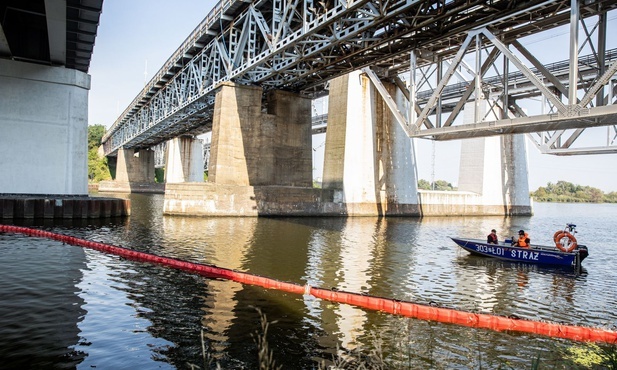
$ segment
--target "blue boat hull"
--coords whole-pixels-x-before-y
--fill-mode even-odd
[[[490,244],[478,239],[469,239],[451,238],[457,245],[473,254],[509,261],[521,262],[557,266],[566,266],[580,269],[582,260],[588,255],[586,254],[582,255],[578,249],[571,252],[563,252],[553,247],[541,246],[534,246],[531,248],[523,248],[512,246],[506,243]]]

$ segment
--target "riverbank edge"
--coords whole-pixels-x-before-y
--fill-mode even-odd
[[[121,217],[129,216],[131,211],[129,199],[125,199],[106,197],[76,196],[64,195],[33,195],[11,194],[0,194],[0,219],[93,219],[98,218]]]

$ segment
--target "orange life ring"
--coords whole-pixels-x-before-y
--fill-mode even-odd
[[[555,232],[553,238],[554,242],[557,243],[559,242],[558,236],[563,233],[565,232],[563,230],[559,230]]]
[[[577,246],[577,241],[575,237],[571,233],[567,232],[562,232],[556,236],[555,239],[556,247],[562,251],[565,252],[572,252]],[[570,243],[569,247],[567,249],[561,241],[562,239],[567,237],[569,239]]]

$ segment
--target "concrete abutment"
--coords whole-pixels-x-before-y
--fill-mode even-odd
[[[533,213],[529,190],[526,140],[524,134],[485,137],[462,140],[459,179],[459,191],[468,192],[478,194],[476,202],[488,211],[500,211],[505,215],[529,215]],[[502,119],[499,105],[481,98],[477,103],[473,102],[466,104],[464,112],[464,123],[474,123],[476,114],[486,120]]]

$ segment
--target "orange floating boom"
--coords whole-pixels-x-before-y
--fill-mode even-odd
[[[280,281],[256,275],[208,265],[190,262],[168,257],[164,257],[73,237],[30,228],[0,224],[0,232],[7,232],[47,238],[123,257],[129,259],[154,263],[212,278],[219,278],[256,286],[297,294],[309,294],[317,298],[385,312],[406,317],[498,331],[515,331],[580,341],[601,342],[617,344],[617,332],[603,329],[510,318],[501,316],[468,312],[392,299],[313,287]]]

